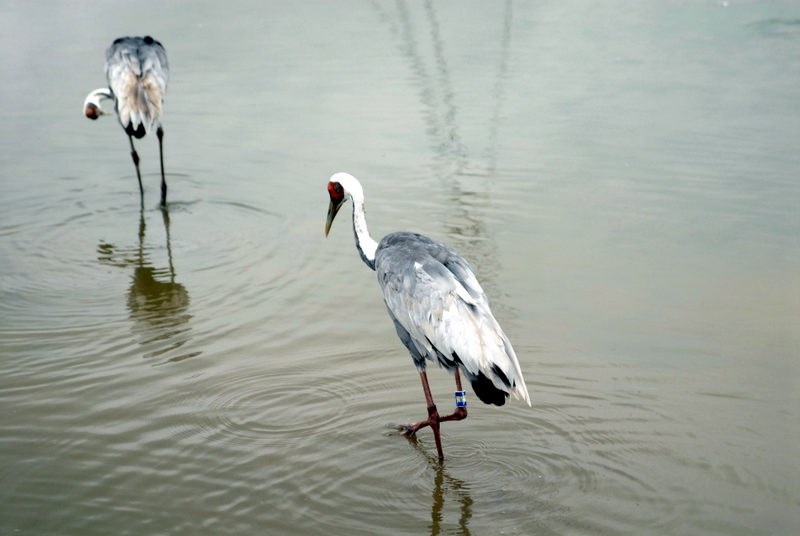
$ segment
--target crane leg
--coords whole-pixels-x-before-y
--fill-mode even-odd
[[[160,125],[157,130],[157,135],[159,143],[160,166],[161,170],[162,181],[161,186],[161,206],[166,208],[167,184],[165,178],[164,168],[163,151],[163,130]]]
[[[136,169],[137,177],[140,189],[140,194],[143,198],[143,187],[140,173],[139,164],[139,158],[137,153],[133,145],[132,136],[129,135],[129,140],[131,148],[131,155]]]
[[[457,407],[453,414],[444,416],[440,418],[440,422],[463,420],[467,417],[467,409],[465,405],[461,407]],[[454,375],[455,375],[455,379],[456,385],[458,391],[462,391],[462,387],[460,375],[458,367],[456,367]]]
[[[423,422],[406,425],[397,425],[396,427],[402,435],[409,437],[414,436],[418,430],[428,426],[432,428],[434,435],[439,460],[443,459],[443,453],[440,434],[440,425],[441,419],[432,397],[425,370],[421,370],[420,375],[428,409],[428,420]]]

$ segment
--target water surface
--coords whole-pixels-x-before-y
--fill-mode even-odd
[[[1,7],[0,161],[0,525],[2,534],[792,534],[800,527],[798,368],[800,309],[800,156],[800,8],[793,2],[399,2],[188,4],[86,2],[57,4],[5,3]],[[358,259],[346,216],[323,238],[327,178],[340,170],[362,179],[373,237],[397,230],[416,230],[450,243],[471,262],[519,356],[534,406],[486,407],[470,396],[470,417],[442,428],[446,460],[439,464],[430,432],[411,441],[388,434],[388,424],[422,419],[426,410],[417,375],[388,318],[373,274]],[[146,197],[141,201],[125,137],[114,117],[88,122],[79,110],[86,93],[103,85],[103,51],[118,36],[151,34],[166,46],[172,67],[164,120],[169,206],[158,209],[158,151],[154,136],[138,141]],[[440,409],[452,405],[452,379],[434,367],[429,374]]]

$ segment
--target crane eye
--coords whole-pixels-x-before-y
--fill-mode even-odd
[[[344,190],[342,186],[339,182],[333,182],[329,184],[328,189],[331,200],[337,202],[342,200],[344,196]]]

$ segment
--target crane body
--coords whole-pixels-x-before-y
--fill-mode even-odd
[[[155,127],[159,145],[161,176],[161,206],[166,207],[167,184],[165,178],[163,159],[163,129],[161,123],[163,112],[163,104],[169,78],[169,66],[165,49],[161,43],[149,36],[143,37],[124,37],[116,39],[106,52],[105,71],[108,87],[95,90],[88,95],[84,103],[84,114],[91,119],[96,119],[100,116],[110,114],[100,106],[100,100],[109,99],[114,101],[114,108],[122,127],[128,136],[140,188],[140,195],[144,195],[139,165],[139,158],[133,143],[133,138],[141,139]]]
[[[439,428],[441,422],[464,419],[467,415],[466,407],[459,405],[453,414],[440,416],[433,400],[428,383],[426,369],[428,361],[436,363],[455,374],[457,393],[462,390],[460,372],[464,375],[478,398],[484,403],[502,406],[510,394],[531,403],[516,355],[510,343],[492,314],[485,294],[466,260],[453,249],[437,240],[416,233],[396,232],[388,234],[378,244],[370,237],[366,224],[363,189],[357,179],[346,173],[337,173],[329,180],[328,189],[331,198],[326,226],[326,236],[339,208],[348,199],[353,200],[353,225],[357,250],[365,264],[374,270],[383,293],[385,305],[399,337],[409,352],[422,380],[429,416],[427,421],[397,427],[404,435],[413,436],[421,427],[432,426],[439,456],[443,458]]]

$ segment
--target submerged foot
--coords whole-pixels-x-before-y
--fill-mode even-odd
[[[431,424],[426,421],[421,423],[401,424],[389,425],[389,428],[396,430],[398,434],[407,437],[414,437],[417,431],[422,428]]]

